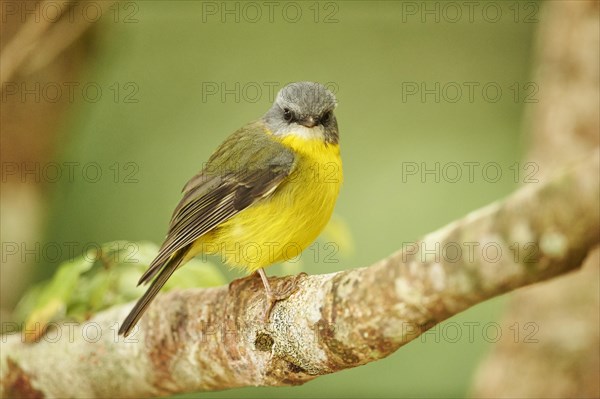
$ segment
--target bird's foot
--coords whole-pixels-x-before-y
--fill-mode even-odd
[[[278,287],[277,293],[273,293],[275,300],[278,301],[285,300],[293,294],[299,289],[299,282],[304,278],[308,276],[306,272],[302,272],[298,274],[289,278],[286,278],[284,282],[281,287]]]
[[[244,277],[239,278],[234,280],[229,283],[228,288],[230,290],[235,289],[237,285],[243,284],[247,282],[249,282],[255,279],[260,277],[259,273],[256,271]]]
[[[302,272],[290,278],[285,279],[284,283],[276,291],[272,290],[263,269],[259,269],[258,273],[263,281],[265,287],[266,299],[267,304],[263,318],[265,325],[269,322],[272,309],[277,302],[287,299],[298,290],[300,281],[308,275],[306,273]]]

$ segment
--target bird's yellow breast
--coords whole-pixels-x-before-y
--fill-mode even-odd
[[[214,253],[222,255],[224,262],[231,266],[243,268],[250,272],[271,264],[292,259],[313,242],[324,228],[331,216],[343,179],[342,166],[338,144],[327,144],[321,139],[309,138],[289,135],[279,140],[297,155],[296,164],[291,174],[277,188],[272,195],[258,201],[201,238],[194,246],[194,252]]]

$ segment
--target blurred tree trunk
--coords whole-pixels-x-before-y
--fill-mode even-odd
[[[32,277],[35,267],[43,264],[38,248],[44,226],[46,196],[49,190],[43,170],[46,166],[55,160],[55,154],[60,151],[61,127],[66,111],[73,102],[67,85],[76,81],[90,53],[90,29],[95,23],[85,20],[80,12],[69,14],[69,7],[82,7],[82,2],[54,2],[34,0],[20,1],[3,1],[1,5],[0,44],[0,92],[2,96],[0,118],[0,154],[2,165],[0,208],[2,243],[0,314],[3,322],[9,319],[10,311]],[[26,251],[36,252],[26,255]]]
[[[595,250],[588,258],[582,272],[522,290],[514,295],[505,318],[507,325],[518,325],[522,328],[528,323],[535,335],[527,337],[525,333],[517,339],[507,335],[497,344],[478,372],[472,392],[473,397],[565,398],[582,397],[600,397],[600,330],[600,298],[599,251]],[[540,102],[529,110],[528,131],[532,132],[529,160],[538,164],[540,176],[545,177],[563,163],[582,158],[599,145],[600,133],[599,48],[600,3],[596,1],[558,1],[544,3],[542,23],[538,32],[538,55],[535,76],[540,92]]]

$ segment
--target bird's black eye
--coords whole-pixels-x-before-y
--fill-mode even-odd
[[[321,116],[320,120],[321,124],[325,124],[328,123],[331,117],[331,111],[328,111]]]
[[[293,115],[290,109],[286,108],[283,109],[283,114],[284,118],[287,122],[291,122],[293,118]]]

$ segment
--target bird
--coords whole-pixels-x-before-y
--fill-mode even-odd
[[[278,93],[272,105],[262,117],[243,126],[228,137],[213,153],[200,172],[191,178],[183,188],[183,196],[173,212],[166,237],[156,257],[139,280],[138,285],[150,283],[149,288],[137,302],[120,327],[118,334],[128,336],[164,284],[176,270],[198,254],[221,255],[226,265],[244,271],[249,275],[259,274],[264,286],[267,306],[264,314],[267,321],[275,302],[285,298],[272,290],[264,269],[270,265],[294,258],[317,238],[331,217],[343,182],[343,173],[340,152],[338,123],[334,111],[337,106],[337,100],[334,94],[322,84],[313,82],[294,82],[283,87]]]

